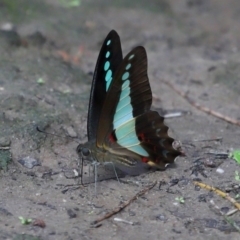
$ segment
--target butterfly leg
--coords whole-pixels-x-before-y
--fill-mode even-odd
[[[92,164],[94,167],[94,174],[95,188],[95,197],[97,194],[97,179],[98,177],[97,172],[97,168],[100,163],[96,161],[93,161]],[[89,174],[90,176],[90,173]]]
[[[104,165],[111,164],[113,168],[113,170],[118,181],[120,184],[120,181],[117,174],[116,169],[113,162],[105,162]]]

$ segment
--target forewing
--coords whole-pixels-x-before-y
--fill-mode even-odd
[[[98,125],[101,112],[106,95],[113,78],[118,68],[122,61],[122,53],[120,40],[119,36],[116,31],[112,30],[107,36],[103,43],[102,47],[99,54],[94,73],[91,90],[89,103],[88,116],[87,127],[88,137],[88,141],[92,141],[92,140],[96,139]]]
[[[138,47],[133,50],[125,57],[116,73],[114,77],[111,85],[105,99],[100,117],[97,135],[97,146],[104,149],[104,145],[111,137],[111,133],[123,124],[137,116],[149,111],[151,105],[152,99],[152,95],[148,79],[147,72],[147,58],[145,49],[142,47]]]

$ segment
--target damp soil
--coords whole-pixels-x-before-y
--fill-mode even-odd
[[[70,6],[71,1],[49,0],[26,0],[12,1],[0,1],[1,12],[0,17],[0,161],[1,166],[0,179],[0,239],[7,239],[142,239],[239,239],[240,216],[238,212],[226,219],[223,215],[235,208],[232,204],[212,191],[198,188],[193,183],[194,179],[227,192],[233,198],[240,193],[240,183],[234,175],[239,166],[233,159],[228,158],[228,153],[240,147],[240,128],[196,109],[160,80],[164,78],[199,104],[227,116],[240,120],[240,33],[239,29],[240,13],[240,4],[238,0],[218,0],[138,1],[82,0],[79,6]],[[166,119],[172,137],[180,141],[185,155],[178,158],[176,162],[164,171],[152,171],[136,176],[125,176],[119,183],[110,169],[100,168],[97,185],[90,183],[76,189],[70,185],[79,184],[79,159],[76,152],[77,144],[87,141],[86,130],[87,108],[92,76],[96,60],[103,40],[112,28],[120,34],[124,56],[135,46],[144,45],[148,55],[148,74],[154,95],[153,108],[167,112],[178,111],[184,113],[179,117]],[[139,191],[156,181],[156,186],[114,216],[96,225],[90,224],[135,196]],[[85,165],[84,170],[85,182],[94,182],[91,178],[92,171]],[[18,216],[33,220],[31,224],[22,225]],[[58,136],[41,133],[36,130],[37,125],[40,129]],[[122,219],[127,222],[117,222],[114,217]],[[181,196],[184,202],[180,202]]]

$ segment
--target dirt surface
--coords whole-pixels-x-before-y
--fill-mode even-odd
[[[197,110],[160,80],[165,79],[200,104],[233,118],[240,120],[240,4],[239,0],[184,0],[138,1],[82,0],[80,6],[70,7],[64,6],[63,1],[53,0],[27,0],[11,1],[0,1],[0,98],[1,109],[0,116],[0,159],[1,163],[0,182],[0,239],[129,239],[239,239],[239,231],[232,225],[240,226],[239,212],[230,217],[228,223],[220,211],[224,214],[235,208],[230,202],[211,191],[194,186],[192,179],[198,180],[227,192],[234,198],[240,192],[239,183],[235,177],[235,172],[240,167],[237,163],[223,154],[239,147],[240,127],[221,120]],[[112,28],[120,34],[124,56],[136,45],[142,45],[146,48],[149,64],[149,77],[153,92],[157,98],[153,103],[153,108],[162,108],[167,111],[180,110],[189,113],[180,117],[165,120],[171,129],[172,135],[181,142],[187,157],[179,157],[176,163],[164,171],[150,172],[139,176],[122,178],[123,183],[119,183],[115,178],[97,182],[97,197],[92,183],[75,190],[70,188],[66,191],[66,185],[78,183],[78,157],[76,153],[77,145],[86,141],[86,117],[92,74],[103,39]],[[100,226],[91,226],[92,222],[131,198],[149,184],[157,180],[157,185],[115,216],[129,223],[115,221],[113,217],[102,222]],[[44,221],[46,226],[22,225],[18,216]],[[43,130],[60,136],[47,135],[36,131],[36,125]],[[15,30],[9,31],[4,30],[7,23],[13,24]],[[30,161],[35,167],[28,168],[22,164]],[[183,197],[184,203],[177,201],[178,197]],[[215,206],[210,203],[213,199]]]

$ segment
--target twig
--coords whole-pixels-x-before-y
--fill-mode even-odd
[[[0,147],[0,150],[9,150],[11,148],[9,147]]]
[[[214,199],[212,199],[209,201],[210,203],[219,214],[220,215],[225,216],[229,216],[234,214],[239,211],[237,210],[239,209],[235,208],[233,209],[228,211],[227,213],[222,212],[221,208],[212,200]]]
[[[223,138],[221,137],[215,137],[217,138],[207,139],[203,139],[193,140],[193,142],[199,142],[212,141],[222,141]]]
[[[221,210],[219,206],[217,205],[216,204],[213,200],[212,198],[209,202],[211,205],[212,206],[214,207],[214,211],[215,209],[219,214],[219,215],[223,216],[224,214]]]
[[[195,181],[193,181],[194,184],[200,187],[208,190],[213,191],[217,194],[224,198],[225,198],[230,201],[230,202],[234,204],[235,207],[239,210],[240,210],[240,203],[239,203],[234,199],[231,197],[226,193],[218,189],[206,184]]]
[[[204,153],[206,154],[213,155],[220,158],[225,158],[229,157],[229,153],[225,152],[216,152],[211,151]]]
[[[203,106],[200,105],[188,97],[187,93],[184,93],[176,88],[174,85],[169,82],[164,80],[165,79],[161,79],[161,81],[165,83],[167,85],[177,93],[189,102],[191,105],[200,110],[211,115],[221,119],[232,124],[234,124],[238,126],[240,126],[240,121],[237,120],[223,115],[220,113]]]
[[[132,203],[132,202],[138,198],[143,195],[150,190],[155,186],[157,182],[154,182],[154,183],[137,193],[134,197],[130,199],[126,202],[122,204],[116,208],[112,211],[106,214],[102,217],[96,220],[91,223],[93,225],[97,224],[102,221],[109,218],[114,215],[116,214]]]
[[[115,221],[126,223],[131,225],[135,224],[133,222],[129,221],[119,218],[114,218],[114,222]]]
[[[225,215],[224,214],[224,219],[231,225],[239,232],[240,232],[240,227],[231,219]]]
[[[217,211],[225,220],[227,222],[231,225],[239,232],[240,232],[240,228],[233,220],[228,217],[231,214],[233,214],[233,211],[230,211],[226,214],[224,214],[221,210],[219,206],[217,206],[213,200],[210,200],[210,203]],[[235,212],[239,210],[237,209],[235,209]]]
[[[167,113],[163,115],[165,116],[162,116],[166,119],[167,118],[173,118],[183,116],[183,112],[179,112],[181,111],[173,113]]]

